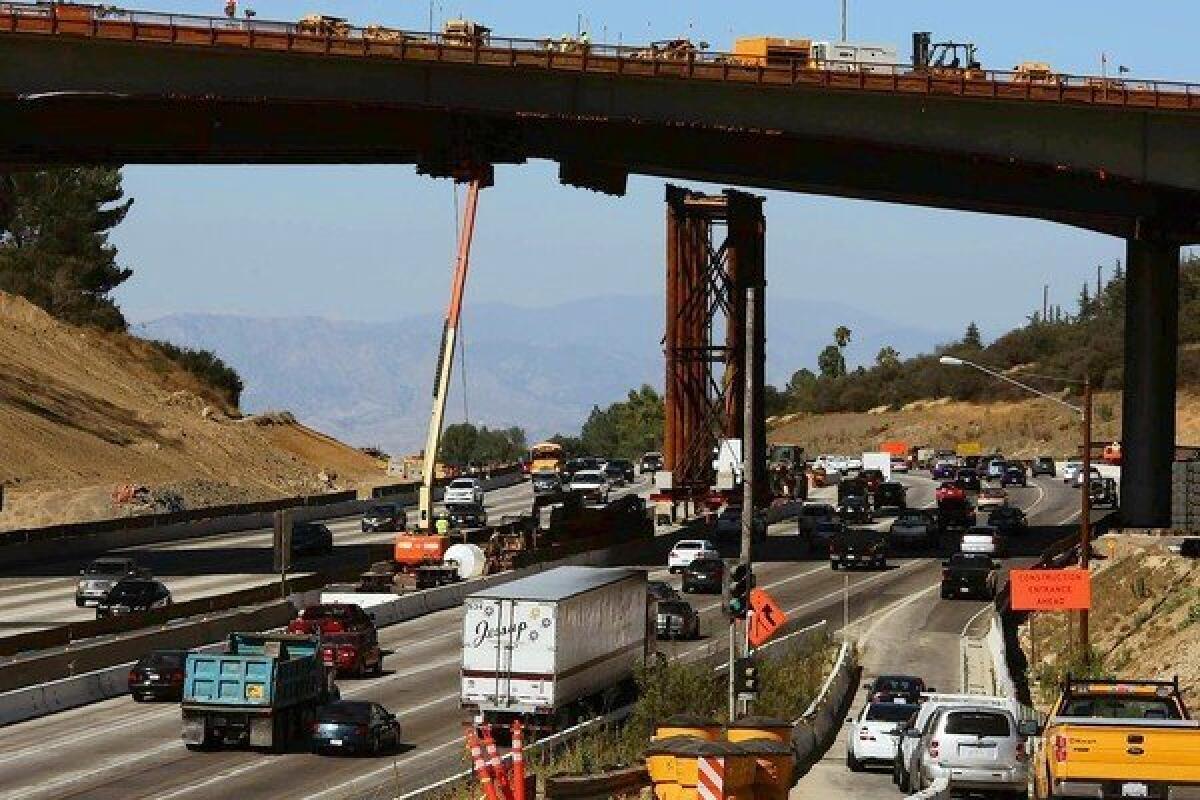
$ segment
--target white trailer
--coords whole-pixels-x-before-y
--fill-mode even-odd
[[[884,481],[891,481],[891,454],[886,452],[864,452],[862,455],[862,462],[864,470],[876,469],[882,472]]]
[[[812,58],[821,68],[832,71],[863,72],[878,74],[893,74],[899,62],[898,51],[894,46],[866,44],[847,42],[814,42],[812,48]]]
[[[586,711],[600,711],[619,697],[648,651],[649,609],[646,574],[643,570],[561,567],[475,593],[466,598],[463,631],[461,701],[464,711],[485,722],[507,724],[516,716],[544,732],[568,725]]]

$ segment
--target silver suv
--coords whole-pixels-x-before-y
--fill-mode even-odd
[[[940,779],[948,779],[950,790],[964,790],[1024,796],[1028,782],[1029,757],[1026,738],[1036,734],[1036,723],[1031,721],[1018,724],[1011,711],[985,706],[959,706],[940,709],[924,730],[920,743],[920,767],[912,777],[913,789],[920,792]]]
[[[95,607],[107,598],[112,588],[122,579],[134,577],[150,577],[149,571],[139,567],[132,558],[114,557],[97,558],[80,571],[80,577],[77,582],[75,597],[76,607]]]

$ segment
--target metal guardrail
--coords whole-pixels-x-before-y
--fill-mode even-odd
[[[73,36],[174,45],[228,47],[322,55],[391,58],[396,60],[574,71],[633,77],[676,78],[783,86],[1082,104],[1143,109],[1200,110],[1200,84],[1063,74],[1035,80],[1020,72],[1001,70],[915,70],[908,65],[826,63],[777,65],[758,57],[717,51],[585,43],[573,40],[537,39],[406,31],[382,26],[343,26],[321,33],[299,23],[137,11],[104,6],[12,2],[0,4],[0,32]]]

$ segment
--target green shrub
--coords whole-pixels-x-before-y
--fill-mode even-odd
[[[149,344],[164,356],[216,391],[233,407],[237,408],[244,385],[237,372],[211,351],[178,346],[162,340],[150,340]]]

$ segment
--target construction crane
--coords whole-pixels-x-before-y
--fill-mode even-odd
[[[470,177],[464,216],[459,234],[455,264],[451,287],[451,295],[444,323],[434,385],[432,409],[422,466],[422,484],[419,491],[418,506],[419,513],[418,530],[433,530],[433,487],[445,409],[456,345],[464,293],[469,266],[470,253],[474,230],[479,192],[484,185],[490,185],[488,178],[476,173]]]

